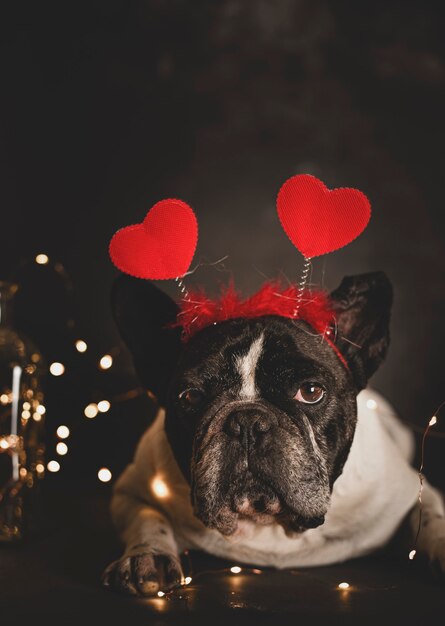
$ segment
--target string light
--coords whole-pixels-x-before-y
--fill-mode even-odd
[[[161,478],[157,476],[153,479],[151,483],[151,487],[156,497],[163,499],[170,495],[170,491],[167,485]]]
[[[65,372],[65,368],[63,364],[59,362],[53,362],[50,366],[49,371],[50,369],[50,373],[54,376],[61,376]]]
[[[98,472],[98,477],[101,482],[108,482],[112,479],[112,475],[111,471],[107,468],[101,468]]]
[[[444,400],[439,406],[434,415],[430,418],[426,427],[423,432],[421,448],[421,460],[418,472],[419,480],[420,483],[418,495],[419,511],[419,516],[418,527],[414,543],[414,548],[410,551],[408,556],[409,560],[414,560],[417,553],[416,548],[421,529],[423,505],[422,498],[424,477],[422,472],[423,472],[425,452],[425,442],[426,438],[429,433],[429,429],[437,424],[438,420],[437,414],[445,404]],[[377,409],[378,405],[374,399],[370,398],[366,403],[367,408],[373,410]],[[341,583],[341,585],[347,585],[347,583]],[[347,588],[339,585],[339,588]]]
[[[23,439],[19,436],[14,434],[10,434],[2,437],[0,437],[0,451],[10,449],[11,451],[20,452],[23,448]]]
[[[38,403],[33,407],[35,393],[29,388],[24,394],[27,401],[22,404],[22,419],[27,420],[32,416],[35,421],[40,421],[46,410],[44,406]],[[84,410],[85,417],[92,418],[97,416],[98,412],[104,413],[110,410],[111,404],[109,400],[102,400],[97,403],[89,403]],[[49,461],[46,466],[41,462],[35,465],[35,469],[38,474],[43,475],[46,468],[53,473],[60,471],[61,467],[59,462],[53,459]],[[113,366],[113,354],[119,351],[115,347],[110,354],[104,354],[99,360],[98,364],[101,370],[107,370]],[[64,278],[67,291],[72,288],[68,274],[61,263],[51,263],[51,267]],[[49,365],[49,373],[56,377],[63,375],[66,370],[64,363],[56,361]],[[17,443],[12,441],[12,436],[6,437],[0,437],[0,450],[15,450]],[[139,388],[111,400],[119,401],[130,399],[147,392]],[[103,482],[109,482],[112,478],[112,472],[104,467],[98,470],[98,479]],[[88,343],[84,340],[79,338],[73,342],[78,353],[85,353],[88,349]],[[56,431],[58,439],[67,439],[70,434],[70,429],[64,425],[60,425]],[[50,263],[48,255],[40,252],[34,259],[37,264],[46,265]],[[66,442],[60,441],[56,445],[56,452],[63,456],[69,451]],[[157,485],[157,490],[160,497],[164,497],[171,492],[160,480]],[[6,405],[12,403],[12,393],[1,393],[0,398],[0,405]],[[32,353],[31,358],[31,363],[37,363],[42,359],[38,353]],[[68,327],[74,328],[74,320],[68,320]],[[22,477],[27,470],[23,467],[20,471]],[[187,581],[192,581],[189,576]],[[35,365],[31,366],[35,369]]]
[[[8,394],[3,393],[3,394],[0,395],[0,403],[3,405],[5,405],[9,403],[9,399]]]
[[[48,471],[52,472],[54,473],[59,471],[60,469],[60,465],[57,461],[53,460],[52,460],[48,462],[47,467]]]
[[[64,425],[62,425],[57,428],[57,436],[62,439],[65,439],[69,437],[70,433],[70,431],[68,427]]]
[[[421,446],[421,460],[418,472],[419,480],[420,483],[418,495],[419,511],[419,515],[418,526],[413,548],[409,553],[408,558],[413,561],[417,551],[416,549],[421,529],[423,508],[423,503],[422,498],[424,477],[422,472],[423,471],[425,456],[425,441],[431,427],[437,424],[438,419],[437,415],[445,404],[445,400],[439,406],[434,414],[429,420],[423,434]]]
[[[56,446],[56,450],[58,454],[62,456],[67,454],[68,450],[68,446],[63,442],[58,442]]]
[[[242,568],[238,566],[234,566],[230,568],[230,571],[235,574],[239,574],[242,570]]]
[[[85,407],[84,412],[85,416],[90,419],[91,419],[97,416],[98,412],[98,408],[96,404],[95,403],[91,403]]]
[[[107,354],[103,356],[102,356],[99,362],[99,367],[104,370],[111,368],[111,367],[113,363],[113,359],[111,355]]]
[[[160,598],[165,596],[165,592],[161,591],[158,591],[157,594],[158,598],[159,596]]]
[[[350,587],[349,583],[345,582],[340,582],[338,586],[339,589],[344,590],[349,589]]]
[[[49,260],[49,258],[46,254],[40,253],[42,254],[38,254],[35,258],[36,263],[41,265],[45,265],[48,264]]]
[[[186,576],[184,579],[184,584],[187,585],[191,583],[192,581],[192,577],[190,576]]]
[[[82,353],[86,352],[87,348],[88,348],[87,343],[83,340],[80,339],[75,342],[75,346],[78,352]]]

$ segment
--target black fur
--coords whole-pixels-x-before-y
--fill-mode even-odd
[[[161,394],[161,402],[166,404],[166,432],[179,466],[191,485],[195,514],[208,526],[228,535],[236,531],[240,520],[251,519],[258,523],[270,523],[271,519],[281,523],[288,533],[297,532],[323,523],[333,485],[343,468],[353,439],[356,421],[356,396],[383,359],[389,343],[389,319],[392,294],[389,282],[381,273],[346,278],[332,296],[337,318],[337,344],[350,365],[349,371],[328,344],[305,322],[270,316],[247,320],[231,320],[204,328],[180,348],[178,331],[164,328],[175,317],[176,305],[150,283],[124,279],[124,299],[117,293],[122,287],[116,287],[113,301],[120,307],[116,317],[135,358],[135,365],[144,384]],[[265,339],[256,370],[257,399],[247,401],[238,399],[242,380],[235,366],[236,356],[243,355],[262,333]],[[293,399],[303,382],[318,382],[326,391],[320,403],[308,405]],[[188,406],[182,393],[194,388],[193,404]],[[138,312],[125,311],[126,306],[139,306]]]
[[[337,330],[336,337],[337,345],[345,357],[354,375],[356,386],[360,389],[365,387],[369,379],[385,358],[390,341],[389,330],[390,315],[393,297],[392,285],[383,271],[361,275],[345,277],[338,288],[331,295],[336,315]]]
[[[169,327],[175,320],[179,310],[177,304],[167,295],[150,282],[121,274],[115,281],[112,288],[111,299],[112,311],[119,330],[133,357],[135,369],[143,385],[155,394],[161,404],[165,404],[167,390],[177,361],[181,350],[180,329]]]

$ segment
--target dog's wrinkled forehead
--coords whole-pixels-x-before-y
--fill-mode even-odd
[[[260,380],[265,377],[279,381],[284,385],[287,379],[296,376],[306,377],[317,374],[329,378],[346,379],[349,374],[327,342],[305,322],[289,320],[274,315],[252,320],[231,320],[205,329],[191,339],[185,347],[179,363],[179,371],[186,379],[184,383],[223,386],[237,392],[240,399],[255,399],[261,393]]]

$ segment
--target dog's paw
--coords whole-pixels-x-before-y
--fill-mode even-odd
[[[110,564],[103,573],[102,579],[103,585],[115,591],[132,595],[147,596],[154,596],[159,590],[168,591],[175,587],[180,585],[183,578],[183,574],[179,557],[175,555],[148,552],[126,555]]]

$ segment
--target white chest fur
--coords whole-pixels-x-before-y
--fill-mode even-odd
[[[335,483],[330,507],[324,525],[310,530],[295,538],[288,538],[280,525],[262,526],[249,525],[237,537],[227,539],[217,531],[208,529],[194,516],[190,502],[190,489],[175,461],[164,431],[164,414],[161,410],[155,422],[144,435],[137,449],[132,475],[137,478],[132,490],[141,498],[166,513],[173,526],[179,549],[193,548],[238,561],[278,567],[306,566],[330,563],[362,555],[383,545],[387,542],[416,500],[418,492],[417,472],[409,464],[413,443],[411,434],[393,415],[393,411],[380,395],[366,389],[358,397],[358,422],[351,450],[342,474]],[[154,492],[152,486],[154,478],[162,479],[168,489],[168,495],[160,498]]]

